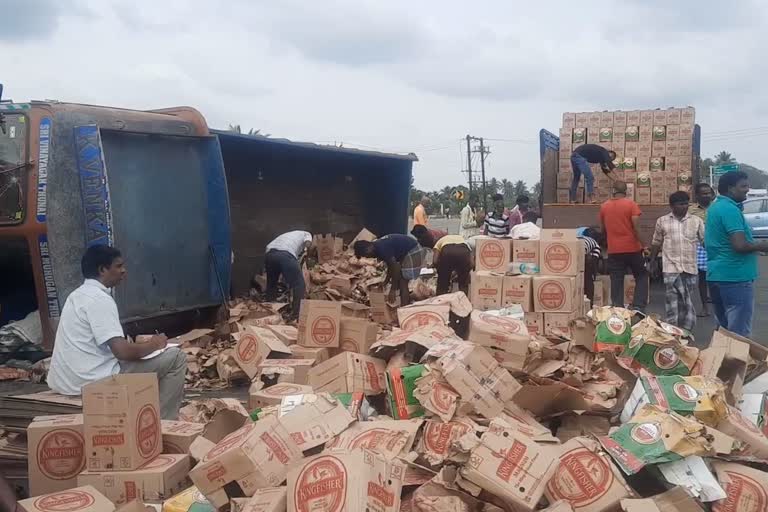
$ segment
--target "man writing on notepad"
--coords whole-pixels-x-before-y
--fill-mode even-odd
[[[122,281],[127,273],[120,250],[104,245],[88,247],[82,258],[81,267],[85,282],[69,295],[63,308],[55,339],[54,350],[48,375],[48,384],[54,392],[66,395],[80,395],[83,386],[119,373],[155,373],[158,378],[162,419],[176,419],[183,397],[186,368],[186,355],[177,347],[167,347],[167,337],[161,334],[153,335],[147,342],[131,343],[126,339],[120,322],[116,303],[110,290]],[[163,351],[149,359],[142,359],[158,351]]]

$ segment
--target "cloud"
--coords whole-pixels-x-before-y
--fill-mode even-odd
[[[0,42],[6,42],[17,43],[34,40],[41,40],[49,38],[58,28],[62,17],[67,16],[91,16],[91,11],[76,0],[4,0],[0,6],[2,13],[2,22],[0,26]]]

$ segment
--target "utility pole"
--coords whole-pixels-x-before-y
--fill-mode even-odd
[[[485,171],[485,157],[490,153],[490,149],[485,145],[482,137],[478,137],[466,135],[467,147],[467,170],[463,171],[468,174],[468,186],[470,194],[474,193],[480,196],[483,207],[487,212],[487,193]],[[480,153],[480,171],[473,170],[472,165],[472,156],[476,153]],[[478,142],[478,146],[472,147],[472,142]]]

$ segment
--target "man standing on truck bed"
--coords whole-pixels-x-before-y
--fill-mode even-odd
[[[303,254],[312,244],[312,234],[305,231],[292,231],[280,235],[266,246],[265,267],[267,280],[266,301],[274,301],[277,297],[277,287],[281,274],[292,295],[290,318],[298,318],[301,304],[301,300],[305,298],[306,287],[301,267],[300,260]]]
[[[600,164],[602,170],[612,181],[615,177],[611,173],[615,167],[613,161],[616,157],[616,153],[608,150],[596,144],[585,144],[576,148],[572,154],[571,161],[573,173],[573,177],[569,195],[569,199],[572,204],[576,202],[576,195],[581,175],[584,174],[585,185],[587,197],[587,202],[594,204],[594,176],[589,164]]]
[[[754,304],[754,283],[758,276],[757,252],[768,252],[768,241],[763,240],[756,242],[742,212],[743,204],[749,191],[748,175],[740,171],[731,171],[721,176],[718,183],[719,196],[708,209],[705,234],[705,246],[708,257],[707,279],[717,322],[726,329],[749,338],[751,333]]]
[[[626,197],[627,187],[626,183],[622,181],[614,181],[612,186],[613,198],[605,202],[601,206],[599,215],[602,228],[607,240],[608,252],[607,266],[611,281],[611,301],[613,306],[624,307],[624,277],[628,266],[636,280],[632,308],[643,311],[647,303],[648,293],[648,275],[646,271],[642,244],[639,233],[639,218],[642,212],[636,202]]]
[[[162,419],[176,420],[183,397],[187,365],[185,353],[175,347],[167,348],[167,337],[161,334],[153,335],[148,341],[132,343],[126,339],[120,322],[117,307],[110,290],[122,281],[127,273],[120,251],[104,244],[88,247],[82,258],[81,267],[85,282],[69,295],[63,308],[55,339],[55,344],[47,381],[52,390],[63,395],[80,395],[84,385],[122,373],[155,373],[159,382],[159,394]],[[145,355],[164,349],[162,353],[144,361]]]

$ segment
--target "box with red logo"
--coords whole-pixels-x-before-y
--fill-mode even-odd
[[[269,385],[277,383],[290,383],[306,385],[308,381],[308,375],[309,369],[316,363],[312,360],[308,359],[265,359],[259,366],[259,376],[260,380]]]
[[[77,486],[77,475],[85,469],[85,457],[83,431],[83,417],[79,414],[51,416],[36,418],[27,428],[29,489],[32,496],[38,496],[49,493],[69,489]]]
[[[488,237],[476,237],[475,258],[475,270],[480,271],[493,271],[506,272],[510,260],[511,243],[511,239],[504,239]]]
[[[158,456],[162,450],[158,382],[156,374],[119,374],[83,387],[83,429],[85,441],[86,469],[90,471],[117,471],[137,469]]]
[[[368,354],[370,346],[376,342],[378,331],[378,324],[359,318],[341,318],[340,346],[338,351],[344,351]]]
[[[295,326],[287,325],[267,325],[266,327],[278,337],[284,344],[288,345],[292,345],[297,343],[298,339],[298,330]]]
[[[428,325],[448,325],[450,316],[450,304],[429,304],[427,305],[414,305],[397,308],[397,312],[398,322],[401,329],[405,331],[412,331]]]
[[[538,240],[514,240],[512,248],[512,261],[517,262],[534,264],[539,265],[540,244]]]
[[[116,506],[106,497],[91,486],[83,486],[22,500],[17,503],[18,510],[25,512],[113,512]]]
[[[491,349],[496,349],[506,352],[504,368],[520,370],[524,368],[530,337],[524,321],[479,311],[473,311],[470,318],[470,329],[468,338],[470,342]]]
[[[94,472],[86,471],[80,474],[77,479],[80,486],[89,485],[94,487],[116,505],[122,505],[137,499],[144,501],[162,501],[187,488],[190,483],[188,478],[191,462],[189,455],[183,454],[165,454],[160,455],[137,470],[127,471]]]
[[[502,302],[502,295],[504,275],[488,272],[479,271],[481,272],[472,272],[470,286],[470,302],[475,309],[485,310],[494,309],[500,309]]]
[[[544,313],[544,328],[543,332],[544,336],[563,336],[571,338],[573,334],[573,322],[579,315],[575,312],[568,313]]]
[[[301,459],[303,454],[279,419],[272,415],[255,422],[247,422],[243,427],[228,435],[207,452],[189,474],[192,481],[214,507],[220,508],[228,504],[231,497],[240,497],[228,495],[234,490],[246,496],[253,496],[258,489],[280,486],[285,480],[288,467]]]
[[[396,460],[388,460],[378,453],[365,448],[352,451],[334,449],[309,458],[292,468],[288,475],[288,512],[321,511],[355,511],[398,512],[400,508],[400,498],[406,467],[403,463]]]
[[[532,299],[532,277],[529,275],[517,275],[515,276],[504,276],[502,288],[502,307],[506,307],[515,304],[519,304],[522,308],[524,312],[533,312]]]
[[[249,389],[249,400],[248,404],[250,410],[273,405],[279,405],[284,397],[294,395],[309,394],[315,392],[311,386],[291,383],[279,383],[265,388],[262,382],[254,382]]]
[[[461,468],[461,477],[507,502],[523,507],[527,510],[533,510],[542,498],[547,484],[559,466],[559,446],[540,443],[521,433],[502,420],[491,420],[488,431],[484,433],[471,450],[469,461]]]
[[[309,384],[316,392],[323,391],[331,393],[343,393],[362,392],[373,395],[384,392],[386,387],[385,372],[386,363],[381,359],[351,352],[344,352],[312,368],[309,373]]]
[[[529,312],[524,314],[524,321],[530,335],[544,335],[544,314],[542,313]]]
[[[299,345],[291,345],[292,354],[291,359],[307,359],[313,361],[314,364],[318,364],[330,358],[330,352],[328,348],[314,347],[303,347]]]
[[[584,270],[585,253],[583,243],[577,236],[577,231],[570,229],[541,229],[540,246],[540,269],[542,274],[573,276]]]
[[[259,489],[251,498],[237,498],[233,499],[233,512],[285,512],[287,505],[287,498],[286,487],[276,487],[272,488]],[[236,500],[245,500],[239,509],[234,507]]]
[[[298,326],[298,345],[310,347],[339,347],[340,325],[342,306],[339,302],[304,299],[301,304]]]
[[[234,352],[234,358],[242,370],[252,379],[259,373],[259,366],[263,360],[270,356],[275,357],[289,357],[291,353],[291,349],[272,331],[264,327],[247,326],[243,332],[231,334],[236,341]]]
[[[163,446],[163,454],[188,454],[190,446],[194,440],[202,434],[205,428],[205,424],[179,421],[165,420],[161,420],[161,427]]]
[[[534,311],[541,313],[554,313],[561,312],[568,313],[576,311],[577,307],[576,295],[577,291],[576,277],[564,276],[555,276],[537,275],[533,277],[533,295]]]

